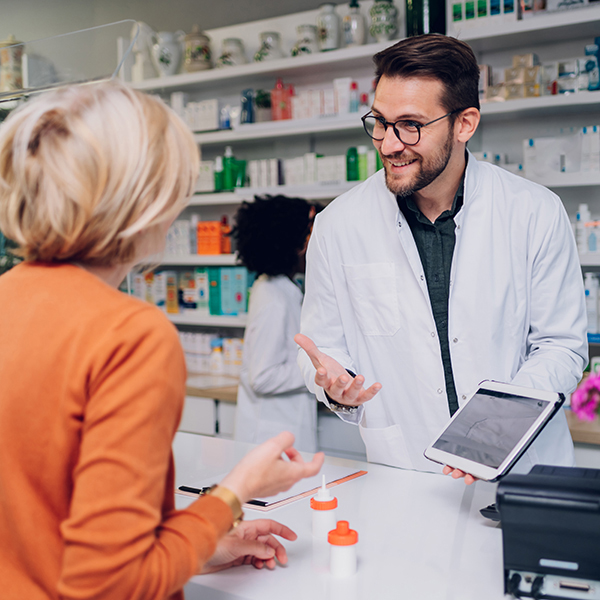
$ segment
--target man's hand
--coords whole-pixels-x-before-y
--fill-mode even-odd
[[[454,469],[446,465],[443,469],[443,473],[446,475],[451,475],[455,479],[464,478],[465,484],[470,485],[478,480],[472,476],[458,469]]]
[[[293,338],[299,346],[306,352],[317,371],[315,377],[315,383],[324,389],[328,396],[335,401],[350,406],[359,406],[374,397],[382,387],[380,383],[374,383],[367,389],[363,388],[365,380],[362,374],[352,378],[343,366],[331,357],[321,352],[310,338],[302,334],[298,334]]]
[[[256,568],[260,569],[264,566],[272,570],[276,565],[275,558],[282,564],[287,563],[287,554],[284,547],[273,535],[277,535],[292,542],[298,537],[291,529],[275,521],[263,519],[249,521],[243,521],[233,530],[219,541],[215,553],[203,567],[200,573],[204,574],[216,572],[234,566],[239,566],[245,564],[251,564]]]
[[[316,475],[319,471],[324,461],[324,454],[320,452],[314,455],[310,462],[305,462],[299,452],[293,447],[294,437],[292,433],[284,431],[253,449],[241,460],[223,480],[220,484],[234,492],[242,504],[251,498],[271,496],[289,489],[299,480]]]

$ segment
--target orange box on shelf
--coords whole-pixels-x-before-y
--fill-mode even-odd
[[[201,255],[212,255],[221,254],[222,236],[221,225],[220,221],[199,221],[197,228],[197,253]]]

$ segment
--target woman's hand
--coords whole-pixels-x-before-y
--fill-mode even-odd
[[[277,535],[292,542],[298,537],[291,529],[275,521],[263,519],[248,521],[243,521],[233,530],[219,541],[216,551],[202,569],[201,574],[216,572],[234,566],[246,564],[251,564],[256,568],[261,569],[264,565],[271,570],[276,566],[275,558],[282,564],[287,563],[287,554],[284,547],[273,535]]]
[[[251,498],[271,496],[288,489],[298,481],[304,478],[314,476],[319,472],[324,460],[324,454],[320,452],[316,454],[310,462],[305,462],[298,452],[293,446],[294,438],[293,434],[284,431],[253,449],[243,458],[223,480],[220,485],[229,489],[236,494],[242,504]]]

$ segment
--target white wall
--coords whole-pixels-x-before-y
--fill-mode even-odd
[[[180,29],[188,32],[196,22],[203,29],[210,29],[318,8],[322,0],[221,0],[217,2],[204,0],[0,0],[0,41],[12,33],[21,41],[29,41],[126,19],[142,20],[156,30],[173,31]],[[329,0],[342,5],[344,0]]]

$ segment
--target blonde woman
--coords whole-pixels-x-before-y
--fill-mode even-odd
[[[0,128],[0,230],[17,244],[25,261],[0,278],[0,577],[3,599],[91,598],[117,600],[180,598],[183,585],[191,575],[244,563],[270,567],[287,559],[283,546],[272,534],[291,540],[296,535],[285,526],[269,520],[243,522],[228,535],[245,499],[284,491],[300,478],[316,474],[323,461],[322,454],[305,464],[293,447],[293,435],[284,432],[249,453],[212,493],[183,510],[174,510],[171,444],[181,413],[185,389],[185,365],[176,330],[158,309],[119,292],[116,288],[134,264],[163,249],[166,231],[191,194],[198,169],[198,153],[192,137],[178,117],[161,102],[115,83],[65,89],[47,94],[17,110]]]

